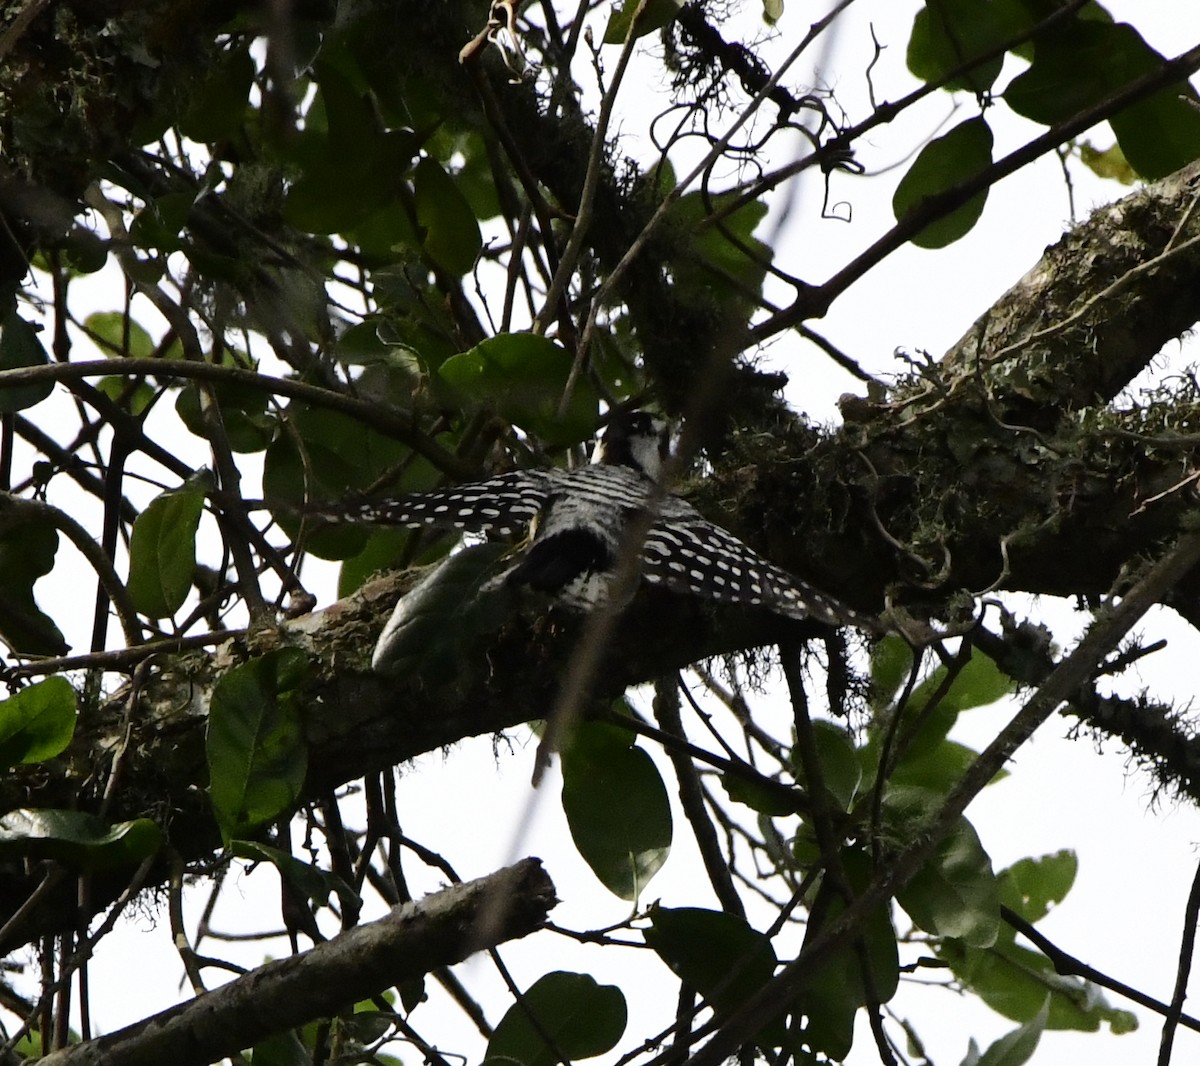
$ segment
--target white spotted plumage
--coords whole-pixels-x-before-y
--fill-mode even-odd
[[[667,423],[644,411],[615,415],[597,446],[592,465],[573,470],[525,470],[502,474],[481,482],[381,501],[369,501],[336,510],[338,517],[381,524],[446,527],[494,538],[515,538],[529,533],[529,544],[501,578],[511,584],[527,585],[552,594],[561,606],[589,611],[606,601],[625,533],[632,519],[650,505],[656,512],[640,551],[641,577],[649,583],[716,601],[762,606],[790,618],[810,618],[832,626],[851,624],[873,629],[874,624],[766,560],[731,534],[705,519],[692,505],[675,495],[658,493],[656,486],[668,444]]]

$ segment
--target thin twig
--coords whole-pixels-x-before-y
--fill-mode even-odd
[[[918,873],[960,818],[964,810],[1012,756],[1063,702],[1073,697],[1143,614],[1160,600],[1200,562],[1200,533],[1188,533],[1136,584],[1122,600],[1099,619],[1006,726],[970,766],[939,809],[885,868],[881,869],[852,905],[818,934],[784,970],[755,993],[713,1033],[713,1038],[692,1059],[689,1066],[718,1066],[797,995],[825,957],[854,935],[870,912],[885,904]]]
[[[160,654],[174,655],[186,651],[220,644],[244,637],[247,631],[243,629],[226,629],[193,636],[170,638],[146,642],[122,649],[70,656],[39,659],[9,667],[7,671],[8,676],[17,677],[41,676],[82,669],[97,669],[126,673],[143,661]]]
[[[533,323],[532,332],[544,333],[549,323],[558,313],[558,308],[572,276],[591,222],[595,198],[605,157],[606,135],[617,95],[635,48],[638,24],[650,0],[639,0],[628,27],[620,56],[611,82],[603,97],[593,133],[583,185],[570,236],[560,259],[541,311]],[[560,403],[559,416],[563,416],[570,399],[570,386],[569,382]]]
[[[275,377],[238,367],[185,360],[116,357],[111,359],[48,364],[0,371],[0,390],[49,381],[64,383],[114,375],[139,375],[208,381],[247,387],[342,413],[385,435],[401,441],[426,458],[441,471],[462,480],[468,480],[478,474],[478,470],[443,448],[416,428],[417,423],[412,415],[393,406],[363,400],[290,378]]]
[[[1060,948],[1046,937],[1031,923],[1005,905],[1001,905],[1000,914],[1003,920],[1038,948],[1053,963],[1056,973],[1066,976],[1077,976],[1116,993],[1163,1016],[1169,1015],[1171,1008],[1166,1004],[1098,970]],[[1200,1020],[1181,1013],[1178,1020],[1187,1028],[1200,1032]]]
[[[1170,1006],[1165,1016],[1159,1049],[1158,1066],[1169,1066],[1175,1033],[1183,1015],[1182,1010],[1187,991],[1193,959],[1198,918],[1200,914],[1200,866],[1194,876],[1185,910],[1184,927],[1180,945],[1176,982]]]

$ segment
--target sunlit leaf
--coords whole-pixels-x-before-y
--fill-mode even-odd
[[[147,330],[128,315],[120,312],[94,312],[85,319],[84,326],[105,356],[148,358],[154,354],[155,344]]]
[[[1126,185],[1133,185],[1137,180],[1138,176],[1125,158],[1118,143],[1105,150],[1099,150],[1086,141],[1079,144],[1079,153],[1080,161],[1099,177],[1114,180]]]
[[[64,677],[50,677],[29,686],[0,703],[0,768],[43,761],[54,757],[64,750],[73,736],[77,714],[75,691]]]

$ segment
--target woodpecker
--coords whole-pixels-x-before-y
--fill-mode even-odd
[[[669,453],[670,433],[667,421],[647,411],[621,412],[612,418],[594,448],[591,465],[571,470],[537,469],[509,472],[480,482],[381,501],[364,501],[336,509],[338,519],[387,525],[447,527],[491,538],[515,538],[528,534],[528,544],[499,580],[549,593],[559,606],[586,612],[606,603],[626,533],[633,519],[650,507],[654,515],[640,550],[640,575],[647,583],[719,602],[761,606],[787,618],[815,620],[830,626],[853,625],[875,632],[878,623],[857,613],[763,558],[734,536],[707,520],[685,499],[659,490],[657,483]]]

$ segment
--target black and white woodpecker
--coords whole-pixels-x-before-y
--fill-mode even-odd
[[[812,619],[830,626],[852,625],[874,631],[879,626],[763,558],[728,532],[708,521],[688,502],[657,487],[669,451],[670,433],[666,420],[643,410],[615,414],[599,438],[589,466],[570,470],[534,469],[510,472],[479,482],[380,501],[365,501],[336,509],[339,519],[408,527],[438,526],[498,539],[528,536],[528,543],[498,580],[548,593],[559,606],[587,612],[607,602],[626,534],[634,518],[651,508],[653,515],[640,550],[640,577],[650,584],[714,601],[759,606],[793,619]]]

